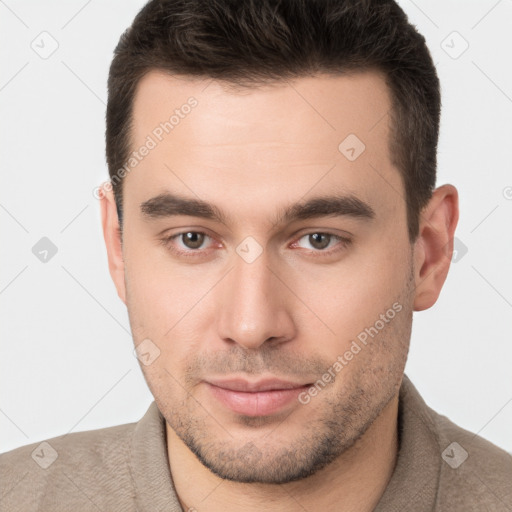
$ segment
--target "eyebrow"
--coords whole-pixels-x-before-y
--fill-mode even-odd
[[[347,216],[369,221],[375,217],[375,212],[370,205],[353,195],[326,195],[312,198],[304,202],[295,203],[280,210],[274,220],[273,224],[283,224],[295,221],[327,216]],[[202,218],[220,222],[224,224],[228,223],[229,219],[217,206],[199,199],[190,198],[170,193],[163,193],[144,202],[140,206],[142,214],[148,219],[154,219],[182,215]]]

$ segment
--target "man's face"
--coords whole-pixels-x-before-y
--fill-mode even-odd
[[[123,248],[127,305],[135,344],[143,343],[151,363],[141,368],[159,407],[171,428],[205,465],[221,477],[246,482],[285,482],[309,476],[350,448],[394,398],[401,382],[407,354],[412,318],[413,262],[407,232],[403,182],[388,150],[390,97],[382,76],[369,72],[337,77],[321,76],[268,87],[238,91],[225,89],[216,81],[182,79],[152,72],[140,82],[134,105],[132,150],[148,144],[148,135],[156,143],[125,178]],[[320,203],[314,215],[282,214],[294,205],[304,205],[315,198],[342,198],[335,212],[329,202]],[[183,211],[166,194],[208,203],[223,217],[206,216],[206,208]],[[179,109],[168,134],[157,128]],[[192,95],[198,103],[192,108],[181,108]]]

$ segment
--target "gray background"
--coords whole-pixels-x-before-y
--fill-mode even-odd
[[[2,240],[0,247],[0,304],[1,310],[0,409],[1,451],[66,433],[137,421],[152,400],[134,356],[125,307],[118,298],[110,278],[100,226],[99,205],[92,190],[108,176],[104,156],[104,118],[108,67],[116,41],[145,2],[84,0],[57,2],[0,0],[0,61],[1,160],[0,217]],[[403,0],[399,2],[427,41],[440,75],[444,95],[437,184],[452,183],[459,189],[461,213],[456,242],[459,251],[439,300],[431,310],[415,314],[410,355],[406,371],[429,405],[462,426],[512,452],[512,269],[512,90],[511,53],[512,0],[447,1]],[[31,250],[42,237],[48,237],[59,251],[42,263]]]

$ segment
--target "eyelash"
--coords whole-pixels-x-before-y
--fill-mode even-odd
[[[185,251],[178,250],[171,244],[174,240],[185,234],[190,233],[200,234],[212,239],[209,235],[201,231],[194,231],[190,230],[188,231],[184,231],[162,239],[161,241],[164,246],[180,257],[194,258],[203,256],[204,250],[198,249],[192,249]],[[334,254],[347,248],[352,243],[351,239],[327,232],[319,231],[311,231],[313,232],[306,233],[300,236],[294,244],[303,238],[313,234],[317,234],[326,235],[337,240],[341,243],[336,246],[336,249],[326,250],[307,250],[315,257],[316,257]]]

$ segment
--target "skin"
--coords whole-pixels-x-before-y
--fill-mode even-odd
[[[398,170],[392,165],[388,147],[390,98],[384,79],[378,72],[368,71],[342,76],[320,75],[248,90],[229,89],[218,82],[151,72],[140,81],[134,104],[133,148],[139,148],[157,125],[194,95],[199,104],[125,177],[122,244],[113,194],[105,193],[100,203],[110,271],[120,297],[126,303],[135,345],[149,338],[161,353],[150,365],[140,365],[159,408],[166,419],[169,462],[173,480],[184,510],[260,510],[270,507],[279,510],[374,510],[392,474],[398,449],[397,428],[398,396],[409,346],[413,311],[425,310],[435,304],[449,269],[453,237],[458,218],[458,196],[452,184],[438,187],[421,215],[419,237],[412,245],[408,238],[404,187]],[[366,327],[372,326],[396,303],[400,309],[307,405],[294,400],[276,413],[255,417],[235,413],[216,399],[206,381],[220,377],[240,377],[252,382],[264,377],[275,377],[301,384],[316,382]],[[276,224],[276,217],[286,206],[315,197],[334,194],[355,196],[370,205],[376,215],[370,219],[348,215],[325,216]],[[166,191],[212,203],[226,214],[225,222],[184,215],[149,217],[141,212],[141,205]],[[366,150],[352,163],[337,148],[351,132],[364,142]],[[250,264],[235,249],[250,235],[262,251]],[[193,247],[183,236],[168,240],[169,236],[192,231],[209,235]],[[333,236],[322,246],[308,235],[322,232],[348,238],[346,246]],[[177,254],[173,249],[196,253],[192,258]]]

